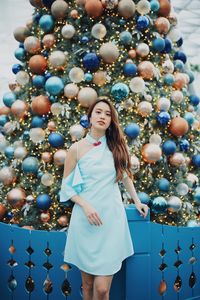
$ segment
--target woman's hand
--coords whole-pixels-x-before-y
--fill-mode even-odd
[[[91,225],[95,225],[99,226],[103,224],[97,212],[89,203],[85,203],[83,207],[82,207],[85,214],[88,220]]]
[[[135,206],[141,215],[142,216],[145,218],[147,216],[149,207],[145,204],[141,203],[137,204],[135,204]]]

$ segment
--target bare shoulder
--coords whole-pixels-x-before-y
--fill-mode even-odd
[[[77,146],[79,150],[80,149],[84,148],[84,147],[86,144],[86,142],[84,138],[78,141],[73,143],[68,150],[68,154],[69,153],[73,155],[75,155],[77,150]]]

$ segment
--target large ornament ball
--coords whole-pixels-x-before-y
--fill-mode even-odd
[[[75,30],[74,26],[70,24],[67,24],[63,26],[61,31],[62,35],[65,39],[71,39],[74,35],[76,31]]]
[[[25,147],[20,146],[16,148],[14,152],[14,157],[20,160],[24,159],[26,156],[28,152],[27,151]]]
[[[93,88],[89,87],[85,87],[81,89],[78,94],[78,100],[80,104],[84,107],[90,107],[90,105],[94,103],[97,99],[98,96],[96,91]]]
[[[49,207],[51,206],[52,201],[49,195],[47,194],[40,194],[36,199],[36,204],[38,208],[42,210],[46,210],[50,208]]]
[[[73,83],[69,83],[71,84],[67,84],[64,88],[64,95],[69,99],[74,99],[77,95],[79,91],[79,87],[75,84]]]
[[[57,221],[60,226],[65,227],[68,225],[68,217],[65,215],[63,215],[59,217]]]
[[[93,78],[93,82],[100,87],[104,85],[105,85],[105,84],[107,80],[107,73],[104,71],[96,71],[98,72],[94,73]]]
[[[74,9],[75,10],[71,10],[70,15],[73,19],[77,19],[79,16],[79,15],[78,11]]]
[[[162,98],[159,98],[157,102],[157,106],[158,110],[163,111],[168,111],[170,108],[171,104],[170,100],[164,97],[160,97]]]
[[[181,89],[185,86],[186,86],[187,83],[185,75],[182,73],[176,73],[175,75],[174,73],[175,82],[174,80],[173,87],[177,89]]]
[[[111,89],[111,93],[114,99],[118,102],[119,102],[128,96],[129,92],[129,88],[128,87],[125,83],[121,82],[114,84]]]
[[[179,104],[183,101],[184,97],[182,92],[178,90],[174,91],[173,91],[171,95],[171,97],[172,101],[178,104]]]
[[[145,83],[143,79],[144,78],[138,77],[136,77],[132,79],[131,80],[129,84],[129,86],[132,92],[137,93],[142,93],[145,89]]]
[[[10,207],[16,208],[20,208],[24,205],[26,197],[26,193],[25,193],[24,189],[20,188],[14,188],[8,192],[7,197],[7,199],[8,203],[12,206]]]
[[[166,156],[174,154],[176,151],[176,146],[175,142],[171,140],[167,140],[167,142],[166,140],[162,146],[162,149],[165,155],[168,155]]]
[[[16,95],[12,92],[8,92],[4,94],[3,95],[3,102],[5,106],[10,108],[12,105],[16,100]]]
[[[83,64],[84,68],[88,69],[86,70],[94,71],[98,69],[100,64],[100,59],[97,55],[97,54],[93,52],[90,52],[85,55],[84,54],[83,60]]]
[[[142,151],[142,156],[144,161],[148,163],[154,163],[158,161],[159,160],[160,160],[162,153],[161,149],[158,145],[149,143],[144,145],[143,144]]]
[[[181,38],[181,33],[179,29],[175,27],[171,27],[173,28],[169,31],[168,35],[169,39],[173,42],[176,42],[180,40]]]
[[[47,62],[43,55],[35,55],[31,57],[29,61],[29,67],[32,73],[35,74],[39,75],[44,74],[45,70],[46,72],[47,66]]]
[[[49,58],[49,62],[52,68],[56,70],[64,70],[65,66],[66,66],[67,58],[63,51],[57,50],[55,51],[54,51],[50,54]],[[64,0],[60,0],[58,1],[62,1]]]
[[[184,196],[188,194],[189,190],[189,188],[187,184],[183,183],[179,183],[176,188],[177,193],[181,196]]]
[[[164,213],[167,209],[168,205],[166,199],[163,197],[159,196],[159,197],[154,198],[152,202],[152,211],[155,213],[159,213],[157,214]]]
[[[152,41],[152,45],[153,49],[157,52],[162,52],[165,48],[165,41],[162,37],[158,37],[156,38]]]
[[[74,124],[76,125],[71,126],[69,130],[69,132],[71,136],[72,142],[73,142],[82,138],[83,138],[83,137],[85,133],[85,131],[84,127],[78,124]]]
[[[49,49],[55,44],[56,40],[55,36],[53,35],[55,34],[47,34],[43,37],[42,41],[44,48]]]
[[[195,190],[194,197],[194,201],[198,204],[200,204],[200,187],[197,187]]]
[[[148,44],[144,43],[139,43],[136,49],[137,54],[141,57],[142,57],[142,58],[147,56],[149,54],[150,50]]]
[[[136,8],[135,3],[131,0],[120,0],[120,3],[119,1],[118,7],[119,15],[125,18],[126,19],[133,17],[133,16],[135,13]]]
[[[137,138],[138,134],[139,136],[140,131],[140,127],[135,123],[131,123],[127,125],[124,130],[125,133],[129,138],[133,139]]]
[[[103,39],[105,36],[107,32],[107,31],[106,27],[102,24],[100,23],[96,23],[92,28],[91,33],[93,37],[99,40]]]
[[[128,31],[122,31],[119,36],[120,42],[124,45],[130,45],[132,41],[132,34]]]
[[[185,158],[183,154],[178,152],[175,153],[171,156],[169,160],[171,165],[178,167],[182,166],[185,162]]]
[[[67,153],[67,151],[63,149],[61,149],[57,150],[54,154],[53,158],[54,160],[54,164],[58,166],[63,166],[64,164]]]
[[[54,2],[51,7],[51,12],[55,19],[60,20],[64,19],[67,15],[68,5],[64,0],[58,0],[54,1]]]
[[[99,52],[100,55],[103,59],[105,63],[113,63],[118,59],[119,55],[119,51],[117,47],[114,43],[110,42],[106,42],[108,43],[105,43],[100,47]]]
[[[102,15],[103,11],[103,6],[100,0],[86,0],[85,7],[85,9],[87,13],[90,17],[95,18],[93,19],[100,17]]]
[[[13,33],[15,38],[18,42],[23,43],[27,36],[28,37],[30,34],[30,32],[28,28],[23,26],[19,26],[21,27],[17,27],[14,31],[14,33]]]
[[[178,137],[180,137],[187,133],[189,129],[189,126],[187,121],[183,118],[179,117],[176,117],[172,119],[170,123],[169,130],[172,134]]]
[[[167,34],[170,28],[170,23],[167,18],[163,17],[158,17],[160,18],[157,18],[155,22],[155,26],[157,30],[160,34]]]
[[[31,128],[30,131],[30,140],[34,143],[39,143],[43,141],[44,141],[45,137],[45,131],[41,128]]]
[[[39,166],[39,162],[37,158],[32,156],[28,156],[30,157],[25,158],[22,163],[22,169],[24,173],[31,174],[36,174],[38,170]]]
[[[167,202],[168,202],[168,210],[172,212],[178,212],[182,207],[182,200],[179,198],[175,196],[171,196]]]
[[[197,155],[193,155],[192,158],[192,162],[195,167],[200,167],[200,154],[195,154]]]
[[[12,167],[8,167],[6,166],[0,169],[0,182],[4,184],[2,185],[6,185],[5,186],[13,184],[16,179],[15,172],[15,171]]]
[[[158,11],[160,7],[159,1],[157,0],[151,0],[150,2],[151,10],[154,12]]]
[[[70,80],[74,83],[79,83],[84,80],[84,73],[82,69],[77,67],[73,67],[69,72],[69,76]]]
[[[63,109],[63,105],[61,103],[57,102],[55,104],[54,102],[51,106],[51,111],[53,115],[57,115],[61,114],[61,113]]]
[[[169,59],[165,60],[162,64],[163,72],[166,73],[170,73],[170,74],[174,72],[174,66],[173,62]]]
[[[43,152],[41,156],[42,161],[44,161],[46,163],[51,162],[52,158],[52,153],[48,152]]]
[[[139,172],[140,168],[140,162],[138,158],[134,155],[132,155],[131,158],[131,169],[134,174],[137,174],[135,173]]]
[[[2,221],[2,219],[3,219],[5,215],[7,210],[5,206],[1,203],[0,204],[0,221]]]
[[[159,134],[152,134],[149,139],[149,142],[155,144],[160,145],[162,141],[162,140]]]
[[[49,113],[50,112],[51,104],[51,103],[48,97],[43,95],[41,95],[36,97],[35,97],[32,102],[31,107],[34,114],[40,115],[44,115]]]
[[[152,80],[154,78],[155,70],[154,65],[149,61],[143,61],[139,63],[138,68],[138,72],[141,77],[145,80]]]
[[[3,126],[8,122],[9,118],[5,115],[1,115],[0,118],[0,126]]]
[[[12,104],[11,109],[11,111],[16,118],[18,119],[22,119],[27,114],[28,110],[28,104],[25,102],[21,100],[17,100]]]
[[[28,73],[24,71],[19,71],[16,75],[16,82],[19,84],[23,86],[29,83],[30,78]]]
[[[142,203],[147,204],[148,205],[150,201],[150,198],[148,194],[144,192],[140,192],[136,195],[138,195],[138,197]]]
[[[128,54],[130,58],[135,58],[137,54],[135,49],[132,49],[128,51]]]
[[[146,15],[150,12],[151,8],[151,6],[149,2],[150,1],[144,0],[140,0],[137,4],[136,9],[138,13],[142,15]]]
[[[136,26],[139,31],[143,31],[148,28],[149,24],[150,23],[148,18],[146,17],[148,16],[139,16],[137,20],[137,22]]]
[[[59,133],[51,132],[53,133],[50,133],[48,137],[48,141],[51,146],[55,148],[63,147],[64,145],[64,137]]]
[[[193,106],[197,106],[200,102],[200,97],[199,97],[196,95],[190,95],[189,98],[190,102]]]
[[[116,7],[117,6],[119,1],[117,0],[101,0],[102,3],[104,8],[108,9],[112,9]]]
[[[199,184],[199,180],[197,176],[196,175],[192,173],[188,173],[186,179],[187,179],[187,183],[190,188],[194,188],[193,187],[198,185]]]
[[[10,108],[5,106],[1,106],[3,107],[0,107],[0,115],[8,115],[10,112]]]
[[[30,36],[26,38],[24,42],[24,47],[27,52],[31,54],[35,54],[39,52],[41,49],[40,41],[37,37],[33,36]]]
[[[54,25],[54,20],[52,16],[47,14],[45,14],[40,18],[39,23],[39,25],[41,28],[45,33],[49,33],[52,29],[53,31]]]
[[[137,110],[138,114],[142,116],[142,117],[146,117],[150,115],[153,109],[152,104],[147,101],[141,101],[138,105]]]
[[[9,143],[6,139],[4,135],[1,133],[0,134],[0,152],[3,153],[4,153],[5,149],[9,144]],[[5,123],[4,127],[6,125]]]
[[[127,62],[129,63],[125,63],[123,69],[123,71],[126,76],[130,76],[132,77],[136,75],[137,73],[137,67],[134,63],[130,62],[131,63]]]
[[[34,7],[38,8],[42,8],[43,7],[43,3],[42,0],[29,0],[30,4]]]
[[[159,0],[160,6],[160,8],[158,12],[159,15],[165,17],[169,16],[171,9],[171,4],[169,0]]]
[[[64,88],[64,84],[62,79],[60,77],[56,76],[53,76],[48,79],[47,80],[45,84],[45,88],[48,93],[54,96],[58,95],[63,92]]]
[[[50,186],[54,183],[54,179],[53,175],[47,172],[43,174],[41,178],[41,183],[45,186]]]
[[[50,221],[51,217],[50,213],[48,211],[46,212],[42,212],[40,216],[40,219],[42,223],[46,223]]]
[[[159,179],[157,183],[159,190],[164,192],[168,192],[170,187],[170,183],[166,178],[162,178],[160,179]]]

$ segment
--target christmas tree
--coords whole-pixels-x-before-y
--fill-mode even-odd
[[[199,97],[194,93],[190,94],[189,87],[195,78],[188,68],[186,55],[181,49],[183,42],[177,23],[177,17],[169,0],[66,0],[29,0],[34,9],[32,20],[24,26],[16,28],[13,35],[20,44],[13,55],[20,61],[11,68],[16,75],[16,81],[9,85],[10,90],[3,95],[4,106],[0,110],[0,185],[0,217],[1,221],[41,229],[65,229],[69,223],[71,208],[59,203],[59,195],[66,152],[73,142],[84,137],[88,129],[87,109],[99,97],[103,96],[111,99],[115,106],[125,135],[131,158],[135,186],[141,201],[148,204],[151,209],[151,221],[175,225],[198,226],[200,196],[199,179],[200,156],[199,139],[200,120]],[[128,203],[132,201],[120,183],[124,203]]]

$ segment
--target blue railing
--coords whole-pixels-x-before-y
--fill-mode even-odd
[[[135,254],[124,262],[121,269],[114,277],[111,289],[110,300],[200,300],[200,228],[196,228],[175,227],[157,224],[150,222],[149,216],[145,219],[141,218],[132,204],[126,208],[127,216],[134,246]],[[0,300],[61,300],[65,299],[74,300],[81,300],[81,277],[78,269],[74,266],[68,270],[66,265],[63,261],[63,254],[66,238],[66,234],[62,232],[33,231],[2,223],[0,223],[0,230],[1,234],[0,245]]]

